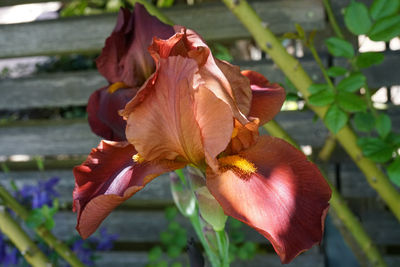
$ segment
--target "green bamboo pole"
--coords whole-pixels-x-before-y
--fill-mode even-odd
[[[73,267],[86,267],[69,248],[69,247],[55,237],[48,229],[43,226],[38,227],[34,228],[35,232],[53,249],[65,260]],[[15,199],[3,186],[0,186],[0,197],[3,201],[5,205],[15,212],[20,218],[26,221],[29,216],[29,212],[17,201]]]
[[[307,101],[310,94],[307,89],[312,84],[312,80],[302,67],[299,62],[289,54],[276,37],[265,25],[248,3],[244,0],[222,0],[226,5],[238,18],[253,36],[260,48],[269,54],[273,60],[302,94]],[[392,185],[387,177],[374,162],[364,157],[361,150],[357,145],[357,138],[355,134],[349,126],[345,126],[336,134],[336,138],[367,178],[368,183],[377,191],[399,221],[400,221],[400,194]],[[310,105],[310,108],[322,119],[327,111],[327,107],[316,107]]]
[[[5,206],[0,206],[0,229],[4,234],[8,236],[11,241],[18,249],[29,264],[36,267],[43,267],[52,266],[51,263],[41,251],[20,226],[10,215],[6,210]]]

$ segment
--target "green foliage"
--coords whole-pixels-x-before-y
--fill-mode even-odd
[[[223,45],[218,43],[214,43],[211,47],[212,52],[214,56],[215,57],[221,60],[224,60],[230,62],[234,59],[233,58],[229,50],[226,46]]]
[[[372,23],[371,19],[370,19],[367,7],[363,3],[352,1],[348,7],[346,8],[344,16],[344,20],[347,27],[353,34],[358,35],[364,34],[368,32],[371,27]]]
[[[313,83],[308,89],[308,90],[312,95],[328,89],[329,89],[329,86],[326,84],[319,84]]]
[[[43,225],[49,230],[50,230],[54,227],[55,223],[53,217],[58,210],[59,204],[58,206],[58,201],[56,198],[53,202],[53,207],[50,208],[48,205],[44,205],[40,208],[38,208],[31,210],[29,216],[26,221],[27,225],[32,228],[35,228],[39,226]]]
[[[387,171],[388,175],[391,181],[395,184],[400,187],[400,157],[398,157],[388,166]]]
[[[386,138],[391,131],[392,128],[391,121],[390,117],[386,114],[380,114],[377,118],[375,128],[376,126],[376,130],[381,138],[384,139]]]
[[[328,49],[329,53],[330,53],[334,56],[339,57],[352,58],[354,55],[354,49],[351,43],[348,42],[342,39],[336,37],[332,37],[325,40],[325,43]]]
[[[332,132],[336,134],[338,132],[345,126],[348,120],[348,115],[335,104],[334,104],[332,105],[331,105],[326,114],[325,113],[324,121],[327,126]]]
[[[167,7],[171,7],[173,5],[174,1],[175,0],[158,0],[157,3],[157,7],[165,8]]]
[[[309,104],[316,106],[325,106],[330,104],[334,102],[335,98],[335,94],[330,90],[324,90],[314,94],[309,97]]]
[[[372,131],[375,126],[375,119],[373,115],[370,113],[365,112],[361,113],[356,113],[354,117],[354,125],[357,130],[364,132],[368,132]]]
[[[258,244],[251,242],[245,242],[245,236],[242,228],[244,224],[230,216],[228,221],[229,227],[229,238],[230,242],[229,247],[229,257],[230,262],[234,262],[236,258],[243,260],[248,260],[252,259],[256,255],[258,248]]]
[[[345,75],[348,71],[347,69],[342,67],[337,66],[334,66],[330,67],[330,68],[326,70],[327,74],[331,77],[337,77]]]
[[[393,38],[400,35],[400,15],[396,14],[394,15],[389,17],[385,17],[383,18],[378,20],[372,27],[368,34],[369,38],[375,41],[385,41],[385,42],[389,41]]]
[[[369,11],[371,16],[374,20],[376,20],[395,14],[398,10],[400,6],[400,1],[396,0],[374,0],[372,4]]]
[[[176,260],[184,251],[186,246],[187,240],[187,233],[185,229],[176,221],[178,213],[177,207],[172,206],[166,208],[165,213],[165,218],[169,221],[167,229],[162,232],[160,236],[161,245],[156,246],[151,249],[148,255],[149,264],[147,265],[148,267],[169,266],[167,259]],[[178,262],[172,262],[170,266],[182,266],[182,264]]]
[[[392,158],[393,148],[391,145],[383,141],[382,139],[373,137],[365,137],[363,138],[359,138],[358,142],[357,143],[360,147],[362,150],[364,155],[374,161],[379,163],[383,163],[386,162]]]
[[[61,11],[60,15],[63,17],[75,16],[86,15],[98,14],[106,12],[114,12],[118,11],[121,6],[123,6],[123,0],[73,0],[68,3]]]
[[[344,110],[349,112],[353,112],[366,111],[367,107],[367,105],[365,101],[358,96],[352,93],[346,92],[339,92],[337,95],[337,101],[339,106]]]
[[[354,92],[358,90],[365,85],[366,79],[366,78],[363,74],[359,73],[354,73],[349,76],[350,77],[345,78],[338,83],[337,85],[337,89],[340,91],[347,92]]]
[[[364,53],[360,53],[356,58],[356,64],[358,68],[367,68],[373,65],[382,63],[384,57],[383,53],[379,52],[366,52]]]

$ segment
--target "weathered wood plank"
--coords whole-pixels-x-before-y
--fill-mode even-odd
[[[31,108],[52,107],[60,107],[80,105],[86,105],[90,95],[94,90],[107,85],[106,80],[95,70],[88,71],[66,72],[61,73],[43,74],[30,77],[15,79],[6,79],[0,80],[0,110],[14,110]],[[284,83],[285,77],[281,71],[270,61],[263,60],[258,62],[236,62],[242,70],[249,69],[257,71],[263,74],[272,82]],[[322,79],[322,75],[317,66],[310,58],[300,60],[302,64],[308,72],[312,74],[313,78],[320,81]]]
[[[0,25],[0,58],[19,57],[37,55],[48,55],[72,53],[83,53],[99,51],[103,45],[106,38],[113,29],[116,18],[116,14],[62,19],[10,25]],[[244,38],[251,38],[249,34],[235,17],[221,4],[212,4],[196,5],[195,7],[179,6],[165,10],[165,14],[178,24],[196,30],[207,40],[217,40]],[[324,14],[321,2],[317,0],[287,0],[283,1],[259,1],[251,4],[272,31],[279,34],[295,30],[294,23],[299,23],[307,30],[324,29]]]
[[[101,259],[96,266],[103,267],[107,267],[111,266],[118,267],[128,266],[143,267],[148,263],[148,254],[145,252],[127,252],[123,251],[119,252],[112,251],[114,252],[109,252],[99,253]],[[240,266],[255,267],[265,266],[274,267],[281,267],[282,265],[279,259],[276,255],[272,254],[258,254],[252,260],[246,261],[237,260],[230,265],[233,267],[242,267]],[[307,267],[311,266],[316,267],[324,267],[324,258],[322,254],[318,254],[313,252],[306,252],[297,257],[290,263],[284,266],[293,267]],[[186,260],[187,255],[183,255],[184,260]]]
[[[138,211],[134,210],[126,211],[117,209],[110,214],[104,221],[101,226],[106,227],[110,233],[114,233],[119,235],[118,242],[149,243],[158,242],[161,232],[167,229],[168,222],[166,219],[163,211]],[[372,211],[374,212],[361,214],[361,221],[369,235],[376,244],[381,246],[394,245],[398,245],[400,238],[400,231],[397,220],[389,213]],[[76,219],[76,214],[69,212],[60,212],[56,214],[55,220],[57,226],[53,231],[56,236],[61,238],[65,238],[75,231]],[[247,240],[263,244],[267,244],[270,242],[253,229],[243,224],[242,230],[245,234]],[[176,220],[188,231],[188,236],[196,236],[190,225],[189,221],[179,215]]]
[[[91,148],[97,146],[100,139],[91,132],[87,122],[75,122],[61,121],[56,124],[32,125],[8,127],[1,127],[0,136],[0,151],[1,155],[8,156],[17,154],[50,156],[51,155],[88,154]],[[313,123],[313,114],[310,112],[282,112],[276,116],[276,120],[302,145],[310,145],[316,147],[321,147],[328,132],[320,121]]]

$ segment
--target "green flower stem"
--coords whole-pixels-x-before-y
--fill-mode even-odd
[[[263,128],[269,132],[272,135],[276,137],[278,137],[285,140],[298,149],[300,149],[299,145],[296,142],[275,120],[272,120],[267,123],[263,125]]]
[[[219,260],[217,255],[213,252],[209,246],[207,241],[204,236],[201,226],[198,211],[196,208],[196,212],[193,213],[189,218],[192,225],[201,243],[210,262],[213,267],[219,267],[220,265],[220,260]]]
[[[345,39],[344,36],[341,31],[339,26],[338,25],[337,21],[334,15],[331,7],[330,2],[329,0],[324,0],[321,2],[323,2],[326,12],[328,16],[328,18],[333,29],[335,33],[339,38],[344,39]]]
[[[220,257],[222,261],[220,266],[223,267],[229,267],[229,241],[227,237],[226,232],[223,230],[219,231],[216,231],[216,234]]]
[[[307,89],[312,84],[312,80],[297,60],[290,55],[272,32],[268,29],[248,3],[244,0],[222,0],[227,6],[239,19],[252,35],[261,49],[269,54],[273,60],[302,94],[307,101],[310,94]],[[346,151],[364,174],[372,188],[376,190],[400,222],[400,194],[392,185],[388,178],[374,162],[364,157],[361,150],[357,145],[357,138],[355,134],[347,124],[337,133],[336,137]],[[309,106],[320,118],[323,119],[328,107],[321,107]]]
[[[331,135],[329,135],[325,141],[324,145],[323,146],[318,155],[318,159],[322,161],[323,162],[328,162],[336,146],[336,141],[335,136]]]
[[[307,45],[314,58],[314,59],[317,63],[320,69],[323,74],[325,80],[332,89],[336,92],[336,88],[326,71],[325,67],[322,62],[320,57],[319,57],[318,53],[315,48],[314,44],[311,40],[311,42],[307,43]]]
[[[65,260],[73,267],[83,267],[85,266],[69,248],[69,247],[55,237],[46,227],[42,226],[37,226],[39,227],[34,228],[35,232],[47,243],[49,247],[53,249]],[[21,218],[26,221],[29,216],[29,211],[22,206],[18,201],[14,199],[12,195],[2,186],[0,186],[0,197],[8,207],[12,210]]]
[[[5,206],[0,206],[0,229],[3,233],[7,235],[12,242],[18,249],[29,264],[36,267],[42,267],[51,266],[51,262],[47,258],[30,238],[23,230],[20,226],[10,215],[6,210]]]

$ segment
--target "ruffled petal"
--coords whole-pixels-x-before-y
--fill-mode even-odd
[[[301,252],[320,242],[323,235],[324,221],[328,207],[328,201],[331,195],[331,190],[316,166],[307,160],[302,153],[284,141],[276,138],[261,136],[255,145],[231,158],[220,159],[220,172],[216,174],[209,170],[207,174],[207,186],[212,194],[223,208],[226,214],[244,222],[269,239],[283,263],[288,263]],[[245,160],[235,162],[237,158]]]
[[[138,95],[133,101],[138,100],[133,107],[128,104],[124,112],[128,113],[126,135],[129,142],[135,146],[141,156],[147,160],[166,159],[172,160],[179,159],[183,161],[201,165],[205,158],[212,162],[219,153],[223,151],[229,142],[233,128],[233,117],[229,106],[218,98],[207,88],[202,87],[203,81],[198,72],[198,65],[195,60],[178,56],[172,56],[159,59],[158,68],[153,80],[146,83],[146,88],[142,88]],[[141,91],[146,93],[140,95]]]
[[[242,71],[242,74],[248,78],[249,78],[251,86],[252,94],[251,108],[248,116],[260,118],[260,125],[264,124],[273,118],[280,110],[285,99],[285,91],[279,84],[275,83],[271,84],[264,76],[254,71],[250,71]]]
[[[117,24],[112,34],[108,38],[100,56],[96,61],[99,71],[110,83],[123,82],[131,87],[141,86],[144,82],[155,70],[155,65],[147,49],[154,37],[162,38],[166,39],[170,37],[175,33],[172,26],[166,25],[153,16],[149,14],[143,5],[135,3],[134,13],[130,13],[127,9],[121,9],[118,16]]]
[[[126,142],[111,142],[101,141],[98,147],[94,149],[83,164],[74,168],[75,186],[73,193],[73,210],[78,213],[77,224],[76,228],[82,237],[86,238],[92,234],[113,209],[139,191],[150,181],[161,174],[168,171],[183,167],[183,164],[164,161],[155,163],[149,162],[137,163],[133,162],[132,157],[136,152],[133,146]]]
[[[106,87],[97,90],[90,96],[87,107],[88,118],[89,124],[93,132],[107,140],[116,141],[126,141],[125,133],[126,123],[122,116],[119,115],[119,110],[122,110],[129,101],[136,95],[137,89],[131,88],[119,89],[113,93],[109,93]]]

